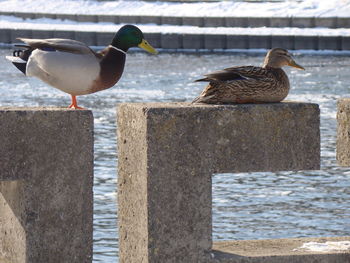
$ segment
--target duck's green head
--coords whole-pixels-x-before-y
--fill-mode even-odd
[[[145,40],[142,32],[138,27],[131,25],[125,25],[119,29],[112,41],[112,45],[115,47],[120,49],[126,52],[129,48],[134,47],[139,47],[145,50],[150,53],[155,54],[157,54],[157,51]]]

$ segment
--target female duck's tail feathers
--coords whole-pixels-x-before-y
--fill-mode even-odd
[[[208,81],[206,82],[210,81],[210,79],[206,77],[204,78],[195,80],[194,82],[203,82]]]
[[[26,50],[14,50],[13,52],[13,56],[6,56],[6,60],[7,59],[13,63],[19,70],[25,74],[26,74],[26,68],[27,62],[33,50],[33,49],[28,46],[24,45],[15,45],[18,46],[26,48]]]
[[[211,95],[209,96],[199,96],[196,98],[191,102],[192,104],[195,103],[203,103],[210,104],[214,104],[216,103],[210,100],[216,95]]]
[[[13,56],[6,56],[5,58],[13,63],[26,63],[26,61],[20,58],[21,57]]]
[[[200,99],[200,97],[196,97],[191,103],[193,104],[194,103],[198,103]]]

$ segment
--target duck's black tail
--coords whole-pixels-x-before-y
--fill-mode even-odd
[[[13,51],[13,56],[6,56],[6,58],[14,64],[19,70],[25,74],[26,74],[26,68],[27,62],[33,50],[31,47],[24,45],[16,45],[16,46],[25,48],[27,49],[18,49]]]

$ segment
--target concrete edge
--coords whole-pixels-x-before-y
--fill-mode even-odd
[[[279,35],[240,35],[186,34],[181,34],[145,33],[145,37],[154,48],[173,49],[190,49],[199,50],[203,49],[212,50],[218,49],[222,50],[229,49],[269,49],[273,47],[283,47],[290,50],[336,50],[343,51],[350,50],[350,37],[334,36],[301,36]],[[26,30],[2,29],[2,33],[0,36],[0,43],[11,44],[20,42],[16,38],[20,37],[35,38],[54,38],[52,37],[74,39],[85,43],[90,46],[105,46],[110,44],[115,32],[97,32],[46,30]]]
[[[274,27],[299,27],[303,28],[310,27],[346,28],[350,28],[350,18],[342,17],[187,17],[165,16],[112,15],[88,15],[84,14],[80,15],[74,14],[62,14],[40,13],[12,12],[0,11],[0,15],[13,16],[19,17],[25,19],[29,19],[46,18],[78,21],[81,22],[100,22],[123,23],[131,23],[135,24],[139,23],[146,24],[150,23],[160,25],[164,24],[175,25],[189,25],[203,27]]]
[[[329,251],[325,252],[309,251],[300,248],[304,243],[311,242],[323,243],[328,242],[350,241],[350,236],[344,236],[342,237],[325,237],[303,238],[290,238],[276,239],[254,240],[225,241],[215,242],[213,244],[213,250],[212,250],[214,262],[235,262],[239,259],[241,263],[250,262],[268,263],[275,262],[304,262],[302,263],[311,262],[327,263],[336,262],[349,262],[341,260],[344,259],[350,260],[350,251]]]

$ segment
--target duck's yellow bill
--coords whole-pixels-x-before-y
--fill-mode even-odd
[[[292,67],[299,68],[297,69],[305,70],[305,68],[298,64],[293,60],[291,61],[290,61],[288,65]]]
[[[141,43],[137,46],[145,50],[150,53],[155,54],[159,53],[157,52],[144,38]]]

